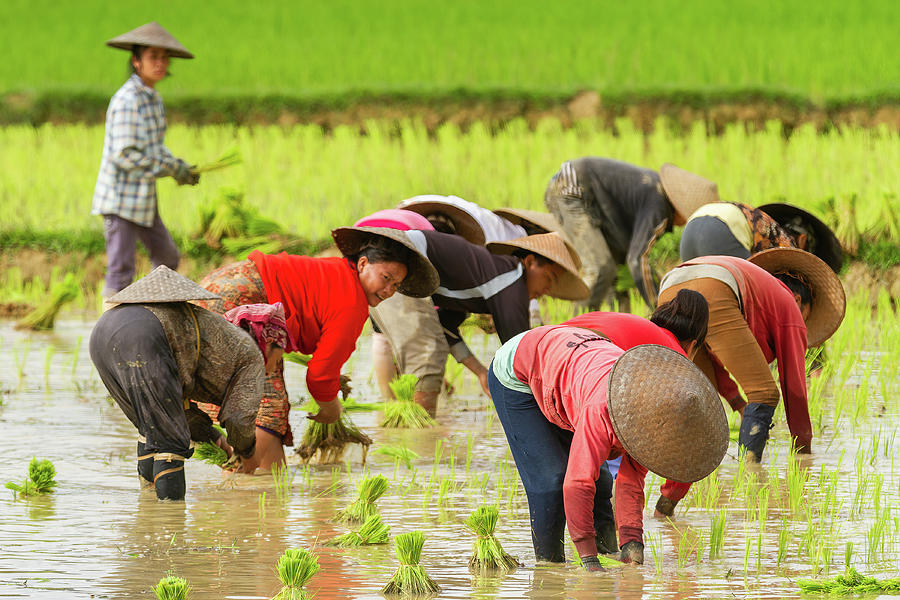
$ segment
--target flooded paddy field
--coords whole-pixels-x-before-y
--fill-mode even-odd
[[[382,598],[380,591],[398,565],[393,545],[335,548],[320,543],[349,529],[329,519],[355,498],[355,484],[365,471],[385,474],[392,484],[377,506],[392,535],[418,529],[426,535],[421,564],[443,589],[440,598],[581,598],[800,597],[796,580],[839,575],[847,565],[879,578],[897,577],[900,566],[900,461],[897,450],[900,324],[885,298],[874,308],[859,299],[850,303],[844,324],[826,347],[824,369],[808,383],[815,436],[812,455],[792,455],[781,408],[761,465],[739,462],[734,442],[718,471],[692,489],[669,522],[652,518],[660,480],[648,476],[645,521],[645,564],[590,574],[573,565],[535,564],[531,544],[527,504],[499,422],[473,377],[450,370],[457,392],[439,406],[439,426],[421,431],[380,429],[378,412],[351,412],[351,418],[375,440],[363,467],[360,448],[350,448],[341,464],[305,466],[290,454],[290,487],[282,494],[270,476],[223,475],[219,468],[192,460],[186,464],[187,496],[184,503],[158,502],[152,491],[140,491],[135,468],[135,430],[108,396],[90,361],[86,346],[96,315],[63,315],[52,333],[17,332],[9,321],[0,322],[0,482],[22,480],[33,456],[53,461],[59,485],[52,495],[22,498],[0,488],[0,598],[153,598],[151,587],[169,572],[189,580],[193,599],[270,599],[281,587],[274,570],[279,555],[289,547],[313,547],[322,568],[306,587],[317,598]],[[463,521],[477,506],[490,503],[501,507],[497,535],[505,550],[525,564],[509,575],[474,577],[467,568],[474,540]],[[345,370],[353,376],[354,396],[360,402],[377,401],[369,360],[369,337],[364,336]],[[305,426],[303,367],[287,364],[287,382],[295,407],[290,418],[298,441]],[[409,467],[374,451],[386,444],[404,444],[419,455]],[[497,339],[472,332],[474,350],[486,361],[497,347]]]

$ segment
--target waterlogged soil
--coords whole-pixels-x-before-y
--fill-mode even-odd
[[[798,597],[797,579],[842,572],[848,543],[853,567],[880,577],[897,576],[898,539],[898,474],[895,470],[896,409],[872,392],[873,403],[882,406],[881,417],[864,418],[857,426],[826,427],[812,455],[789,461],[783,419],[776,424],[763,466],[739,467],[734,443],[718,472],[718,499],[707,500],[710,486],[701,484],[679,505],[672,523],[651,518],[659,480],[648,479],[649,510],[645,512],[646,564],[589,574],[572,565],[536,564],[532,554],[527,506],[499,423],[472,379],[456,377],[454,397],[442,400],[438,428],[413,431],[380,429],[377,412],[353,412],[351,418],[375,439],[366,468],[387,475],[392,484],[377,506],[393,535],[420,528],[426,537],[421,563],[442,588],[441,598],[581,598]],[[194,599],[270,599],[281,587],[273,569],[281,553],[288,547],[314,547],[322,567],[307,587],[318,598],[381,598],[380,590],[398,565],[392,545],[339,549],[319,544],[348,530],[329,519],[354,498],[355,483],[364,470],[359,449],[351,449],[344,464],[305,467],[291,457],[292,485],[282,496],[269,476],[224,476],[218,468],[194,461],[186,463],[187,495],[185,502],[157,502],[154,492],[140,489],[135,470],[135,430],[107,395],[90,362],[86,343],[95,317],[67,317],[50,333],[17,332],[9,321],[0,321],[0,481],[21,480],[33,455],[53,461],[59,487],[52,495],[23,499],[4,489],[0,495],[0,598],[152,598],[151,586],[169,573],[188,579]],[[524,565],[510,575],[474,577],[466,568],[474,540],[462,522],[479,504],[499,502],[501,514],[496,537]],[[376,401],[370,376],[369,339],[364,335],[349,365],[358,401]],[[411,469],[374,452],[381,445],[403,443],[419,454]],[[722,555],[709,558],[710,519],[722,509],[727,514]],[[297,403],[304,401],[303,367],[287,364],[288,389]],[[809,468],[802,499],[791,508],[788,480],[802,468]],[[486,359],[496,347],[496,339],[474,334],[473,348]],[[290,414],[298,440],[305,425],[302,410]],[[767,511],[760,517],[760,492],[768,493]],[[859,386],[865,374],[849,377],[846,386]],[[882,536],[874,535],[877,514],[882,516]],[[435,467],[436,443],[441,441],[441,456]],[[857,490],[863,478],[867,482],[861,498]]]

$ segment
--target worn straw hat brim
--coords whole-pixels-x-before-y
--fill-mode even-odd
[[[221,299],[219,296],[207,290],[196,283],[164,265],[160,265],[148,274],[106,300],[112,304],[151,303],[158,303],[179,302],[195,300],[210,300]]]
[[[702,206],[707,204],[721,201],[717,188],[717,184],[703,177],[682,169],[671,163],[664,163],[659,170],[660,180],[668,198],[675,211],[675,225],[684,225],[693,213]]]
[[[649,470],[667,479],[687,483],[705,478],[721,463],[729,443],[727,419],[717,392],[705,375],[685,356],[667,347],[652,344],[636,346],[618,357],[609,376],[607,405],[614,430],[623,447],[632,458]]]
[[[515,224],[523,227],[527,230],[542,230],[537,233],[559,232],[562,228],[560,224],[552,214],[544,212],[517,208],[505,207],[492,211],[499,216]]]
[[[784,203],[769,203],[756,208],[772,217],[780,225],[784,226],[795,220],[799,220],[802,225],[810,232],[814,240],[815,249],[813,253],[825,262],[835,273],[839,273],[843,265],[843,250],[839,240],[834,233],[824,222],[814,215],[798,207]]]
[[[356,256],[364,246],[374,238],[382,238],[401,244],[411,251],[411,261],[406,265],[408,272],[397,291],[407,296],[423,298],[432,295],[439,285],[439,276],[435,268],[425,255],[420,252],[408,237],[404,231],[381,227],[343,227],[332,230],[332,236],[336,245],[344,256]]]
[[[809,347],[819,346],[832,336],[841,324],[846,310],[846,299],[844,290],[840,280],[834,272],[823,260],[808,252],[793,248],[774,248],[752,255],[748,260],[772,274],[796,272],[811,286],[812,302],[809,316],[806,321],[807,333],[807,342]]]
[[[581,262],[576,251],[559,233],[538,234],[501,242],[492,242],[487,245],[488,250],[496,254],[511,254],[519,250],[525,250],[539,255],[563,267],[563,272],[547,294],[553,297],[566,300],[584,300],[589,296],[590,290],[581,278],[579,272]]]
[[[171,57],[193,59],[194,55],[166,30],[156,22],[151,22],[107,41],[106,45],[115,48],[131,51],[134,46],[160,47],[166,49]]]
[[[436,213],[442,214],[452,221],[457,234],[471,243],[481,246],[485,245],[486,237],[483,229],[475,218],[467,211],[454,205],[440,202],[414,200],[401,203],[400,208],[418,213],[426,217]]]

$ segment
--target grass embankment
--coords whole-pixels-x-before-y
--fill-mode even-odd
[[[103,41],[150,20],[158,20],[198,57],[195,61],[173,61],[173,77],[159,86],[171,111],[191,121],[255,121],[316,114],[388,105],[398,114],[409,114],[406,106],[442,106],[445,114],[458,104],[466,111],[521,113],[558,106],[581,90],[595,90],[616,115],[625,106],[643,103],[695,107],[717,104],[776,104],[790,111],[825,110],[830,116],[853,106],[896,105],[900,99],[900,62],[896,61],[895,27],[900,11],[891,0],[857,3],[829,0],[812,4],[746,0],[726,3],[704,0],[676,6],[667,0],[645,0],[639,4],[521,1],[430,3],[419,0],[396,0],[387,4],[342,0],[327,3],[303,2],[248,8],[246,3],[230,0],[211,5],[195,0],[150,7],[112,6],[99,0],[69,1],[42,8],[21,0],[10,0],[0,5],[0,22],[16,24],[5,32],[7,55],[0,67],[0,122],[33,122],[102,118],[108,99],[125,77],[127,54],[105,47]],[[65,64],[47,48],[65,47]]]

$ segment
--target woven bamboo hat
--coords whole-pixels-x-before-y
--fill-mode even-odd
[[[547,233],[557,231],[561,231],[562,227],[555,217],[549,213],[519,208],[504,207],[492,211],[497,215],[515,224],[524,227],[527,231],[538,230],[536,233]]]
[[[702,206],[707,204],[721,201],[718,193],[717,184],[703,177],[682,169],[671,163],[664,163],[659,170],[660,179],[667,196],[675,211],[675,225],[684,225],[693,213]]]
[[[109,40],[105,44],[111,47],[131,51],[135,45],[153,47],[160,47],[168,50],[171,57],[193,59],[194,55],[182,45],[166,30],[156,22],[151,22]]]
[[[789,273],[808,283],[812,293],[812,304],[809,316],[806,321],[808,346],[812,347],[820,345],[833,335],[842,321],[845,313],[846,301],[844,290],[839,278],[825,262],[811,253],[795,248],[773,248],[752,255],[748,260],[772,274]]]
[[[481,246],[485,245],[486,237],[483,229],[474,216],[465,210],[452,204],[436,201],[411,199],[401,203],[398,208],[416,212],[426,217],[436,214],[442,214],[453,223],[456,233],[471,243]]]
[[[791,233],[798,226],[807,232],[811,247],[810,251],[824,261],[835,273],[839,272],[843,265],[843,251],[840,243],[833,231],[822,221],[811,213],[792,205],[784,203],[771,203],[757,207],[757,208],[770,216],[780,225]]]
[[[180,302],[194,300],[210,300],[221,299],[218,295],[212,293],[191,280],[164,265],[160,265],[148,274],[120,291],[107,300],[110,304],[117,303],[121,304],[140,303],[159,303]]]
[[[703,479],[719,465],[728,447],[729,436],[726,416],[717,392],[708,379],[689,359],[674,350],[660,345],[649,344],[633,347],[618,358],[609,376],[607,405],[614,430],[628,454],[647,469],[667,479],[687,483]]]
[[[402,294],[413,297],[428,297],[436,290],[439,284],[439,276],[435,268],[425,255],[420,252],[404,231],[381,227],[343,227],[332,230],[332,236],[338,248],[344,256],[354,256],[369,243],[378,239],[399,243],[411,251],[411,261],[407,264],[408,272],[398,290]]]
[[[574,248],[558,232],[532,235],[501,242],[492,242],[487,245],[488,250],[496,254],[511,254],[520,249],[535,253],[563,267],[563,272],[548,294],[556,298],[568,300],[583,300],[589,296],[590,290],[578,274],[581,264],[580,258]]]

